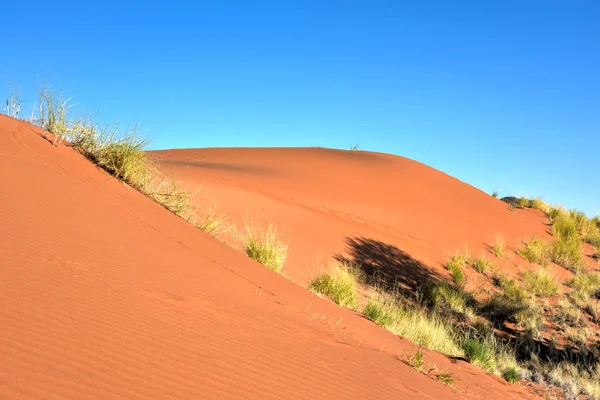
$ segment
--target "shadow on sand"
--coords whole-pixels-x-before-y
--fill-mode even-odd
[[[345,241],[347,246],[346,255],[339,254],[334,257],[338,261],[355,265],[365,273],[368,284],[383,285],[390,287],[398,286],[405,289],[416,289],[434,280],[443,280],[442,276],[414,258],[396,246],[373,239],[361,237],[347,237]]]

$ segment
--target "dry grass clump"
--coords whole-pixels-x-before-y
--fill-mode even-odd
[[[244,250],[247,256],[264,265],[271,270],[279,273],[284,265],[287,258],[288,248],[288,244],[281,239],[277,233],[277,229],[274,224],[269,223],[266,230],[260,228],[255,228],[251,222],[247,219],[245,223],[244,231],[241,235]]]
[[[405,304],[396,295],[385,293],[377,293],[369,298],[363,311],[366,316],[377,324],[398,335],[405,337],[422,346],[453,356],[463,356],[463,351],[458,344],[459,338],[454,329],[435,313],[429,313],[423,309]]]
[[[2,109],[2,113],[9,116],[13,118],[18,118],[21,108],[22,102],[19,91],[15,91],[11,84],[10,92],[8,97],[3,105]]]
[[[99,125],[93,119],[85,118],[74,119],[69,116],[69,99],[63,99],[62,95],[56,96],[50,88],[42,87],[38,92],[38,104],[37,115],[32,115],[31,121],[52,134],[53,138],[47,138],[56,146],[60,145],[64,139],[89,159],[118,179],[123,181],[156,201],[168,210],[183,218],[188,219],[193,212],[191,200],[193,196],[182,184],[174,179],[169,179],[159,172],[144,150],[148,143],[147,139],[138,133],[137,125],[133,130],[121,130],[118,125]]]
[[[439,314],[445,316],[453,317],[460,320],[465,320],[473,318],[476,315],[473,307],[475,302],[471,295],[457,287],[446,282],[437,282],[426,287],[424,294],[425,299],[429,305]]]
[[[503,236],[501,235],[496,235],[495,241],[494,242],[491,247],[491,251],[496,257],[500,258],[504,256],[506,249],[506,242]]]
[[[486,258],[482,256],[483,257],[475,258],[470,258],[465,262],[477,271],[483,274],[489,270],[489,269],[494,268],[494,263]]]
[[[528,292],[537,296],[550,296],[555,295],[558,291],[559,287],[554,276],[552,276],[548,270],[544,268],[539,268],[536,270],[531,269],[526,271],[522,274],[523,281]]]
[[[519,208],[526,208],[530,206],[530,201],[527,197],[523,196],[516,199],[516,206]]]
[[[213,205],[205,211],[203,217],[199,222],[197,220],[195,223],[196,227],[216,238],[218,238],[223,234],[233,228],[233,225],[227,223],[229,218],[225,213],[217,214],[216,210],[216,206]]]
[[[596,273],[580,272],[573,278],[568,281],[567,285],[573,289],[569,296],[578,307],[583,308],[588,308],[589,306],[593,306],[590,299],[600,297],[600,275]]]
[[[567,325],[573,327],[581,327],[585,326],[585,320],[583,314],[580,309],[567,301],[562,300],[558,302],[558,310],[553,319],[558,323]]]
[[[531,200],[530,201],[529,207],[541,210],[545,213],[547,213],[550,211],[551,207],[540,198],[535,198]]]
[[[534,237],[524,240],[522,248],[518,250],[518,254],[522,257],[530,262],[538,264],[544,266],[548,265],[548,259],[550,255],[550,247],[549,243],[540,238]]]
[[[358,295],[357,288],[360,274],[356,268],[350,265],[336,262],[328,273],[323,273],[318,276],[309,283],[309,290],[326,296],[341,306],[355,310],[358,305]]]
[[[572,363],[566,361],[558,364],[539,364],[538,367],[540,372],[547,377],[548,382],[563,389],[565,398],[570,399],[574,399],[581,395],[588,396],[594,399],[600,399],[600,364],[597,363],[589,366],[578,366]]]

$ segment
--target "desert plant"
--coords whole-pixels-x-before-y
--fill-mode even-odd
[[[320,274],[309,283],[309,290],[328,297],[336,303],[344,307],[352,309],[356,309],[358,305],[358,296],[357,292],[358,276],[357,272],[353,266],[347,264],[335,263],[329,272]]]
[[[496,237],[494,242],[491,247],[491,251],[496,257],[500,258],[504,256],[506,249],[506,242],[503,236],[498,234]]]
[[[592,297],[598,297],[600,294],[600,275],[596,273],[581,272],[577,274],[571,279],[566,284],[573,289],[569,296],[579,305],[584,307]]]
[[[427,286],[424,292],[424,296],[427,303],[437,312],[441,315],[459,316],[459,319],[467,319],[475,316],[475,312],[472,307],[475,303],[474,299],[470,295],[459,288],[446,282],[436,282]]]
[[[578,232],[577,223],[575,218],[572,213],[560,213],[553,219],[552,226],[552,233],[555,239],[570,239],[579,236]]]
[[[450,373],[446,371],[444,371],[439,373],[436,377],[436,379],[442,383],[447,386],[451,386],[454,382],[454,376]]]
[[[421,372],[423,371],[424,365],[423,354],[421,350],[419,350],[421,349],[417,350],[414,356],[408,358],[407,363],[414,369]]]
[[[526,271],[521,275],[526,288],[529,293],[541,296],[551,296],[557,293],[558,289],[558,285],[554,276],[552,276],[548,270],[544,268],[539,268],[536,270],[531,269]]]
[[[460,356],[464,353],[458,344],[458,335],[451,326],[436,314],[428,312],[421,307],[405,304],[395,295],[387,293],[378,293],[369,297],[363,311],[365,315],[379,325],[395,334],[405,337],[417,344],[453,356]]]
[[[279,273],[284,265],[287,258],[288,248],[288,244],[279,237],[275,225],[269,223],[266,230],[254,227],[250,221],[246,219],[244,232],[241,236],[244,250],[247,256],[264,265],[271,270]]]
[[[524,241],[522,248],[518,250],[518,254],[522,257],[530,262],[545,266],[548,264],[548,258],[550,254],[550,248],[548,242],[536,237],[532,237]]]
[[[22,102],[19,91],[15,91],[13,87],[11,86],[9,95],[5,102],[2,109],[2,113],[14,118],[18,118],[20,111]]]
[[[567,301],[562,300],[558,302],[558,308],[557,312],[554,316],[554,320],[558,323],[562,324],[566,324],[572,327],[581,327],[585,326],[585,321],[582,313],[580,309],[576,307]]]
[[[495,356],[494,349],[479,339],[474,338],[470,338],[463,341],[462,347],[468,360],[474,364],[486,370],[491,372],[495,370],[497,366]]]
[[[466,282],[466,277],[463,271],[462,266],[464,262],[465,258],[458,256],[453,256],[448,262],[446,266],[455,284],[460,287],[464,286]]]
[[[502,377],[507,381],[511,383],[515,383],[520,379],[520,375],[519,370],[515,367],[510,367],[505,369],[502,373]]]
[[[484,257],[480,257],[478,258],[470,258],[468,262],[468,264],[480,273],[484,274],[487,270],[494,267],[494,265],[491,261]]]
[[[530,206],[530,202],[528,198],[527,200],[527,197],[523,196],[516,200],[516,206],[519,208],[526,208]]]
[[[52,142],[54,146],[58,146],[65,139],[69,136],[73,122],[68,119],[68,111],[70,98],[64,100],[61,93],[57,99],[52,89],[44,86],[38,90],[38,98],[39,116],[37,120],[39,126],[43,129],[53,134],[53,138]]]
[[[557,264],[576,272],[586,268],[583,259],[583,255],[584,257],[582,242],[579,236],[566,237],[566,236],[554,240],[552,243],[551,254],[552,261]]]
[[[497,198],[499,197],[499,193],[498,191],[494,191],[492,194],[492,197]]]
[[[550,212],[550,206],[544,202],[541,198],[535,198],[531,200],[529,206],[532,208],[538,209],[546,213]]]
[[[228,231],[234,226],[227,223],[228,217],[225,213],[217,214],[215,204],[205,211],[202,219],[198,222],[196,222],[196,226],[203,231],[216,238],[220,237],[220,235]]]

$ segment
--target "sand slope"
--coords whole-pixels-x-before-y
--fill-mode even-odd
[[[258,218],[265,217],[288,231],[291,245],[289,260],[284,272],[300,284],[306,284],[310,277],[326,267],[326,261],[337,255],[351,258],[365,258],[388,275],[417,279],[448,276],[442,265],[450,254],[468,247],[472,254],[487,253],[497,234],[503,235],[512,247],[530,234],[549,238],[539,210],[509,210],[505,203],[453,177],[411,159],[379,153],[357,152],[317,148],[214,149],[181,149],[151,152],[152,157],[158,161],[165,172],[173,172],[193,189],[203,185],[200,201],[207,207],[214,200],[219,209],[230,214],[238,226],[243,224],[245,214]]]
[[[112,178],[68,147],[53,148],[32,126],[0,115],[0,286],[0,399],[291,399],[506,398],[528,397],[519,389],[487,375],[468,364],[433,353],[427,359],[455,374],[457,390],[450,389],[397,360],[414,347],[349,311],[325,301],[213,239]]]

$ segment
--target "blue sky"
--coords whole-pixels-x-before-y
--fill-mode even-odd
[[[589,214],[600,214],[600,1],[330,1],[236,1],[147,3],[143,2],[39,2],[35,0],[3,4],[0,25],[3,33],[2,60],[0,64],[0,96],[4,97],[11,82],[20,89],[26,103],[34,99],[36,86],[42,77],[107,122],[118,118],[122,125],[138,123],[152,139],[151,149],[191,147],[250,146],[317,146],[347,148],[359,142],[362,149],[402,155],[426,163],[490,193],[496,189],[503,195],[542,196],[545,200],[584,210]]]

